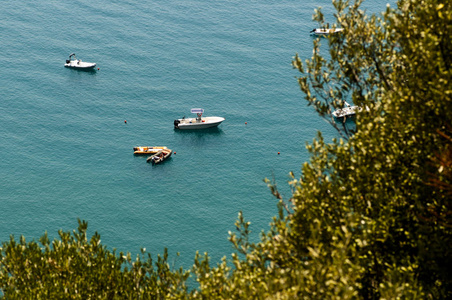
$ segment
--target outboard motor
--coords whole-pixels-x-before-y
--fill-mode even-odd
[[[66,60],[66,63],[69,64],[70,62],[70,60]]]
[[[177,126],[181,123],[180,122],[179,120],[174,120],[174,126],[177,130],[179,127]]]

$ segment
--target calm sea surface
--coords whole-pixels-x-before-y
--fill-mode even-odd
[[[312,107],[307,107],[295,78],[298,74],[290,65],[296,52],[305,60],[312,55],[312,39],[308,32],[317,25],[311,20],[314,9],[321,5],[327,21],[334,23],[333,8],[329,0],[279,1],[192,1],[112,1],[98,0],[64,1],[48,0],[32,1],[3,1],[0,16],[0,241],[7,241],[11,234],[37,240],[47,229],[50,237],[56,237],[59,229],[66,231],[77,228],[77,218],[88,221],[90,233],[100,232],[103,244],[120,251],[136,253],[143,247],[154,256],[167,246],[171,254],[181,252],[179,263],[190,267],[196,250],[209,253],[214,262],[233,251],[227,238],[241,209],[251,225],[256,241],[260,230],[268,230],[271,217],[277,213],[276,202],[263,181],[266,177],[275,179],[284,197],[289,199],[288,174],[291,170],[299,177],[301,164],[309,159],[305,146],[320,129],[328,140],[337,135],[334,129],[318,116]],[[200,132],[181,132],[173,130],[173,119],[191,115],[190,108],[205,108],[205,116],[220,116],[227,118],[218,129]],[[146,157],[134,157],[132,147],[141,145],[169,146],[175,153],[170,160],[156,166],[146,163]],[[85,72],[63,68],[64,62],[73,51],[80,60],[98,63],[99,71]],[[368,12],[384,11],[387,0],[376,0],[365,3]]]

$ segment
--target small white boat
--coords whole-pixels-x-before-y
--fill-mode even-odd
[[[357,112],[362,110],[362,108],[358,106],[352,106],[346,102],[345,103],[345,107],[341,108],[343,109],[338,109],[333,112],[332,115],[336,118],[340,118],[352,116],[356,114]]]
[[[175,129],[204,129],[219,126],[226,118],[213,116],[214,117],[202,117],[203,112],[204,114],[204,109],[198,108],[191,109],[191,113],[196,113],[198,117],[194,118],[187,118],[177,119],[174,121],[174,125]]]
[[[73,53],[69,55],[69,59],[67,59],[65,65],[64,63],[64,67],[79,69],[91,69],[95,67],[96,65],[96,63],[84,62],[81,60],[76,58],[75,53]]]
[[[311,35],[326,36],[330,34],[338,33],[343,31],[343,28],[314,28],[310,33]]]

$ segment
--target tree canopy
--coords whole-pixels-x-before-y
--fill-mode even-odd
[[[230,259],[224,257],[221,263],[212,265],[207,254],[197,254],[192,270],[176,269],[170,266],[166,252],[155,261],[144,251],[134,260],[127,254],[111,252],[101,245],[97,232],[89,241],[86,235],[87,223],[80,221],[78,230],[71,233],[60,232],[60,237],[51,243],[45,234],[38,242],[15,241],[13,237],[0,248],[0,289],[6,299],[88,299],[92,298],[109,299],[342,299],[446,299],[452,297],[452,69],[452,3],[448,0],[399,0],[396,10],[389,8],[380,15],[367,15],[360,8],[361,0],[353,2],[338,0],[332,2],[336,9],[336,26],[345,30],[324,39],[315,39],[313,56],[305,62],[296,54],[292,64],[299,72],[298,82],[307,102],[341,134],[341,138],[326,142],[321,133],[307,147],[311,155],[310,161],[303,164],[301,176],[297,178],[292,174],[290,199],[283,199],[272,181],[266,180],[270,190],[278,202],[278,209],[269,232],[262,233],[258,243],[249,242],[250,224],[240,212],[236,225],[239,233],[230,233],[230,240],[236,250]],[[351,121],[338,122],[331,117],[331,111],[344,106],[346,100],[363,108],[353,121],[356,125],[351,132],[346,125]],[[328,43],[329,57],[320,56],[320,43]],[[326,25],[320,8],[313,17],[322,26]],[[189,276],[197,280],[198,287],[188,289],[187,282]]]

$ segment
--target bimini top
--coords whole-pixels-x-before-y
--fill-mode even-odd
[[[191,111],[191,113],[195,113],[200,114],[204,113],[204,109],[200,108],[192,108]]]

